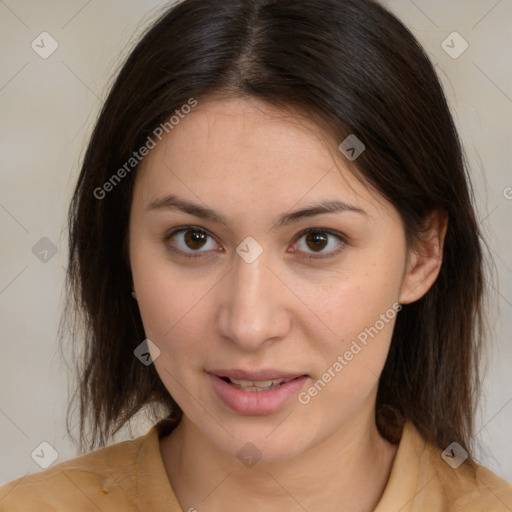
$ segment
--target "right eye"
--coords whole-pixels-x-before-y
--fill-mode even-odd
[[[171,233],[166,234],[163,240],[165,242],[167,249],[173,253],[189,258],[194,258],[203,257],[202,253],[208,252],[215,249],[217,244],[213,243],[213,246],[208,249],[208,239],[209,237],[213,239],[209,233],[199,227],[189,226],[173,230]],[[200,250],[206,247],[208,250]],[[175,241],[175,243],[170,242]]]

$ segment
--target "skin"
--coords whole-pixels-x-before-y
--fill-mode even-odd
[[[232,510],[257,511],[371,511],[377,504],[387,483],[397,448],[382,438],[375,425],[374,412],[378,380],[388,353],[395,317],[305,406],[294,398],[275,414],[245,415],[229,410],[214,393],[205,370],[224,368],[277,368],[310,376],[306,390],[349,348],[352,341],[396,303],[407,304],[423,296],[438,276],[447,220],[437,211],[427,220],[424,243],[408,249],[399,213],[380,195],[355,179],[346,166],[350,164],[340,152],[334,153],[326,133],[311,122],[252,99],[211,98],[200,102],[146,157],[136,177],[129,224],[130,254],[133,282],[146,334],[161,351],[154,363],[161,380],[184,412],[182,423],[168,436],[160,439],[160,449],[169,480],[183,510],[216,511]],[[327,199],[340,199],[365,211],[320,214],[272,231],[273,222],[281,214]],[[146,209],[150,203],[171,193],[207,207],[227,217],[228,227],[179,211]],[[193,226],[210,234],[203,245],[187,245],[183,232],[165,241],[163,237],[173,229]],[[237,254],[236,247],[249,235],[264,249],[261,255],[250,265]],[[300,233],[307,228],[330,229],[346,236],[346,244],[329,234],[324,248]],[[248,441],[255,445],[263,457],[253,467],[245,467],[236,454]],[[186,258],[169,251],[169,246],[194,254],[201,251],[202,257]],[[332,254],[330,258],[307,260],[307,256]]]

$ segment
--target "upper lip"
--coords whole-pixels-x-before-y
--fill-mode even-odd
[[[240,369],[221,369],[217,370],[212,370],[208,372],[217,376],[231,378],[239,380],[256,381],[262,381],[282,379],[288,380],[303,376],[305,374],[296,373],[292,373],[280,370],[274,369],[246,370]]]

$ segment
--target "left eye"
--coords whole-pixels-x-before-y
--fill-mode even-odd
[[[342,250],[343,246],[346,241],[344,236],[339,233],[324,229],[316,228],[312,228],[303,232],[299,237],[299,241],[305,236],[304,242],[302,246],[313,250],[313,253],[307,253],[314,255],[306,256],[307,259],[314,259],[327,258],[333,256]],[[314,254],[322,251],[325,247],[329,246],[329,237],[338,239],[338,243],[331,251],[323,251],[324,254],[317,256]],[[297,245],[299,246],[299,250],[306,252],[301,247],[300,241]]]
[[[327,258],[335,255],[342,249],[345,242],[345,238],[341,233],[337,233],[330,230],[317,228],[311,228],[302,232],[297,238],[294,245],[298,247],[290,252],[305,252],[309,255],[304,257],[307,259],[316,259]],[[190,227],[176,230],[165,236],[164,241],[167,245],[169,251],[175,253],[179,253],[189,258],[202,257],[201,253],[207,252],[210,250],[215,250],[218,245],[212,241],[210,248],[208,245],[208,238],[212,238],[211,235],[204,230],[199,228]],[[325,248],[333,245],[328,238],[335,238],[339,242],[329,251],[324,251]],[[169,243],[173,239],[177,241],[178,249]],[[326,254],[318,255],[314,254],[321,252]],[[313,250],[308,253],[307,249]]]

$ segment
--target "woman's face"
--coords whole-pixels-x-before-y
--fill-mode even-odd
[[[268,460],[285,460],[351,428],[367,428],[372,422],[378,380],[388,352],[399,303],[411,302],[426,290],[408,278],[408,255],[401,218],[391,204],[362,185],[345,169],[346,158],[327,149],[322,132],[308,121],[286,114],[255,100],[235,99],[201,102],[147,155],[136,177],[130,220],[130,257],[136,294],[147,338],[161,351],[154,363],[161,380],[184,412],[183,425],[202,436],[220,450],[233,456],[249,442]],[[330,213],[315,211],[321,204],[340,202]]]

